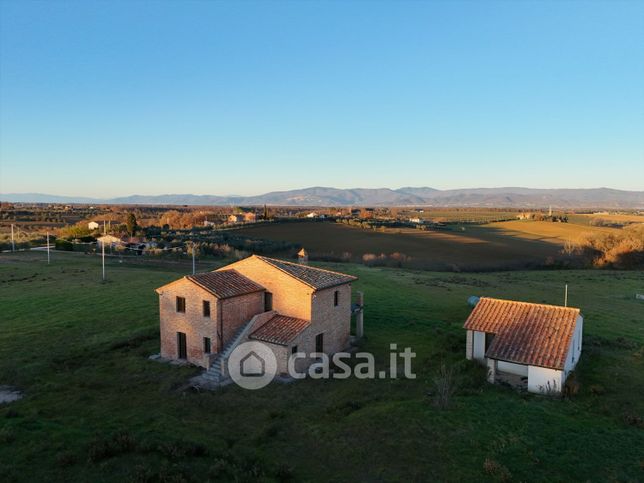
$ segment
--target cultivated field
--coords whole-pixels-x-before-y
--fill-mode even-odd
[[[586,232],[609,231],[616,229],[584,226],[574,224],[530,221],[511,221],[481,225],[456,225],[447,230],[434,230],[422,231],[411,228],[379,230],[367,230],[342,224],[326,222],[279,223],[251,226],[236,231],[250,237],[293,242],[302,245],[314,256],[350,254],[350,260],[361,261],[364,254],[390,254],[396,251],[412,258],[406,265],[413,268],[474,270],[485,269],[514,268],[545,264],[546,260],[558,257],[565,242],[569,240],[574,241]]]
[[[524,239],[533,240],[561,245],[568,241],[577,241],[582,238],[585,234],[594,233],[617,233],[620,229],[607,227],[589,226],[572,223],[555,223],[547,221],[518,221],[514,221],[491,223],[483,226],[486,228],[493,229],[506,236]]]
[[[82,254],[53,252],[52,265],[46,265],[43,253],[0,254],[0,383],[20,388],[25,399],[0,407],[0,480],[5,481],[389,481],[534,481],[635,481],[641,478],[644,395],[644,303],[633,297],[644,285],[643,272],[581,271],[545,271],[472,274],[430,273],[347,264],[327,266],[360,276],[355,288],[366,292],[366,338],[363,348],[376,354],[379,369],[386,367],[389,343],[412,347],[418,355],[413,364],[416,380],[384,380],[304,381],[251,392],[232,386],[218,392],[197,393],[183,389],[195,370],[148,361],[148,356],[159,351],[157,299],[153,289],[190,271],[188,264],[109,259],[107,283],[101,283],[99,258]],[[579,393],[567,400],[552,400],[484,383],[485,372],[464,360],[465,336],[462,325],[469,312],[465,299],[472,294],[496,296],[539,302],[562,303],[564,282],[570,285],[570,304],[581,308],[585,316],[584,349],[578,368]],[[433,406],[434,376],[442,363],[454,369],[458,392],[448,410]]]

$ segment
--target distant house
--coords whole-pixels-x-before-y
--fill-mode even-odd
[[[316,218],[319,216],[316,212],[315,212],[311,212],[306,215],[306,218],[311,218],[309,219]]]
[[[120,238],[112,235],[105,235],[97,238],[97,247],[99,250],[101,249],[104,244],[106,248],[111,247],[124,245],[124,241]]]
[[[332,354],[346,349],[349,343],[352,307],[351,283],[356,280],[354,276],[267,257],[254,255],[214,271],[186,276],[156,289],[159,296],[161,348],[161,356],[167,359],[184,360],[207,369],[205,377],[219,384],[227,378],[226,358],[237,345],[250,340],[262,341],[276,354],[278,373],[287,373],[288,357],[295,352]],[[306,368],[314,358],[297,360]]]
[[[422,223],[422,221],[421,219],[417,217],[412,217],[414,218],[409,218],[409,222],[411,223],[420,224]]]
[[[244,220],[246,222],[255,222],[257,218],[256,214],[253,212],[247,212],[243,214]]]
[[[230,223],[243,223],[245,219],[243,214],[231,214],[230,216],[229,214],[228,221]]]
[[[93,230],[97,229],[100,227],[99,223],[95,222],[96,221],[92,221],[88,223],[88,229]]]
[[[466,358],[488,366],[488,382],[507,382],[514,385],[526,386],[528,391],[536,393],[557,394],[561,392],[568,376],[578,363],[582,348],[583,318],[578,308],[521,302],[482,297],[473,310],[464,325],[467,332],[466,345]]]
[[[159,245],[153,241],[149,241],[142,237],[131,236],[133,237],[125,237],[121,239],[123,246],[132,253],[136,254],[141,255],[145,249],[151,248],[155,248]]]

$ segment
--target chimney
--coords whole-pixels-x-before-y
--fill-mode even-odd
[[[298,263],[306,265],[308,265],[308,261],[309,259],[307,251],[303,248],[298,252]]]

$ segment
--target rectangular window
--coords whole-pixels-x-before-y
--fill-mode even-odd
[[[338,306],[339,304],[339,291],[336,290],[334,293],[334,306]]]
[[[210,317],[210,301],[203,300],[203,317]]]
[[[324,351],[323,333],[316,335],[315,342],[315,352],[319,353],[323,353]]]
[[[298,351],[298,347],[299,346],[296,345],[292,346],[291,351],[292,354],[296,354]]]
[[[176,312],[186,313],[185,312],[186,310],[186,306],[185,299],[186,298],[177,296],[176,299]]]
[[[211,352],[211,339],[208,337],[204,337],[203,342],[204,340],[204,353],[206,354],[210,354]]]
[[[493,340],[495,336],[495,334],[491,333],[485,333],[485,349],[483,350],[487,351],[491,345]]]

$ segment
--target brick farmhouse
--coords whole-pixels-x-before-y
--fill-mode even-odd
[[[217,382],[226,377],[224,360],[236,346],[247,341],[260,341],[270,347],[276,356],[279,373],[286,374],[289,355],[296,352],[312,353],[323,352],[329,355],[346,349],[349,344],[352,307],[351,284],[357,277],[296,263],[255,255],[213,271],[187,276],[158,288],[160,313],[161,358],[174,360],[184,360],[207,369],[207,373]],[[298,359],[298,371],[314,359]]]

